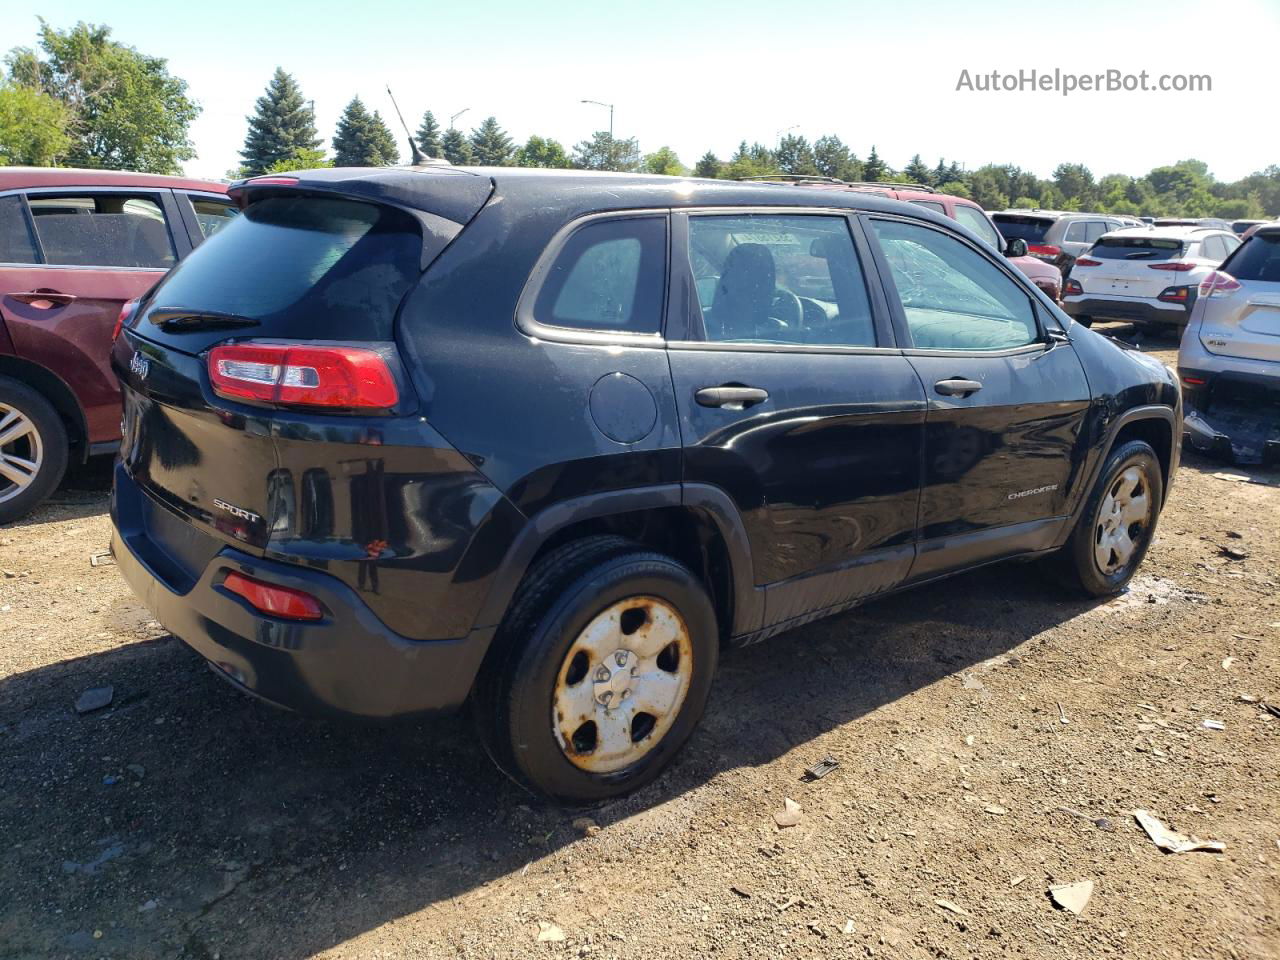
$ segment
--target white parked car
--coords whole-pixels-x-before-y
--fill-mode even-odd
[[[1261,225],[1230,258],[1201,282],[1191,320],[1182,341],[1177,363],[1186,412],[1185,429],[1192,446],[1244,463],[1280,464],[1280,223]]]
[[[1186,226],[1122,229],[1103,235],[1074,263],[1064,288],[1063,309],[1086,327],[1096,319],[1116,320],[1178,328],[1186,327],[1200,282],[1218,267],[1241,243],[1229,229]]]

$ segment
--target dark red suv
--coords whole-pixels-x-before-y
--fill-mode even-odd
[[[171,267],[238,212],[218,182],[124,172],[0,167],[0,523],[10,521],[30,510],[56,488],[70,459],[115,451],[120,441],[120,396],[108,359],[114,329],[127,303],[150,289]]]

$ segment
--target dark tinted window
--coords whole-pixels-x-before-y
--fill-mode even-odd
[[[393,208],[343,199],[274,196],[254,203],[207,239],[164,280],[151,299],[148,314],[155,322],[177,310],[225,315],[259,321],[248,329],[255,335],[304,337],[310,339],[390,339],[397,305],[420,275],[421,233],[411,216]]]
[[[108,266],[166,269],[176,261],[169,229],[158,198],[117,193],[96,195],[29,195],[28,200],[46,262],[55,265]]]
[[[1088,256],[1104,260],[1165,260],[1176,259],[1183,254],[1183,245],[1181,241],[1170,239],[1162,239],[1140,236],[1128,236],[1124,237],[1109,237],[1099,240],[1089,251]]]
[[[1038,244],[1042,242],[1049,228],[1054,221],[1050,219],[1000,214],[996,214],[992,216],[1005,238],[1021,238],[1029,244]]]
[[[37,263],[38,259],[33,239],[24,214],[21,198],[14,196],[0,197],[0,263]]]
[[[1032,344],[1039,336],[1034,310],[1026,292],[999,268],[966,244],[937,230],[898,221],[871,220],[890,270],[893,286],[901,303],[914,346],[929,349],[977,351],[1009,349]]]
[[[1258,281],[1280,283],[1280,233],[1254,234],[1222,266],[1222,270],[1241,281]]]
[[[637,217],[592,222],[574,232],[556,257],[540,288],[534,307],[534,319],[541,324],[574,329],[652,334],[660,332],[665,285],[666,219],[662,217]]]
[[[876,340],[865,281],[845,217],[808,215],[741,215],[690,217],[690,256],[706,340],[721,342],[795,344],[825,346],[873,346]]]

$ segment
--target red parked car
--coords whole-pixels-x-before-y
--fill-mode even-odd
[[[68,462],[115,451],[120,441],[120,396],[108,362],[113,333],[127,303],[147,291],[165,272],[238,211],[219,183],[184,178],[111,171],[0,167],[0,522],[11,521],[27,512],[57,488]]]

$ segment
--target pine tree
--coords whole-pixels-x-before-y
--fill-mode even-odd
[[[358,96],[347,105],[339,120],[333,143],[335,166],[386,166],[399,162],[399,154],[390,131],[378,113],[369,113]]]
[[[814,160],[817,171],[821,174],[826,176],[845,179],[844,174],[848,167],[850,154],[848,149],[838,137],[833,135],[820,137],[813,145]]]
[[[777,165],[783,173],[791,175],[813,175],[818,173],[812,148],[805,137],[797,135],[786,135],[780,139],[775,155]]]
[[[428,110],[424,115],[422,122],[416,134],[418,144],[423,154],[429,158],[440,158],[442,154],[442,147],[440,133],[440,126],[432,112]]]
[[[721,169],[721,163],[713,151],[708,151],[699,160],[695,166],[694,172],[696,176],[706,178],[715,178],[719,176]]]
[[[441,147],[444,158],[450,163],[456,165],[466,165],[472,162],[470,144],[461,131],[452,127],[447,130],[442,138]]]
[[[321,143],[314,124],[314,115],[293,77],[278,67],[263,96],[257,99],[254,114],[248,118],[249,128],[241,155],[244,161],[243,175],[254,176],[290,163],[296,158],[314,157]]]
[[[863,166],[863,176],[867,182],[880,182],[889,172],[889,168],[879,156],[876,148],[873,144],[870,153]]]
[[[495,117],[491,116],[484,120],[480,126],[472,131],[469,141],[474,164],[484,166],[511,166],[514,149],[514,143],[498,123]]]
[[[932,181],[935,186],[947,182],[949,171],[948,167],[943,158],[940,158],[938,163],[932,173]]]
[[[920,154],[915,154],[902,173],[907,180],[926,185],[933,185],[932,173],[922,161]]]

